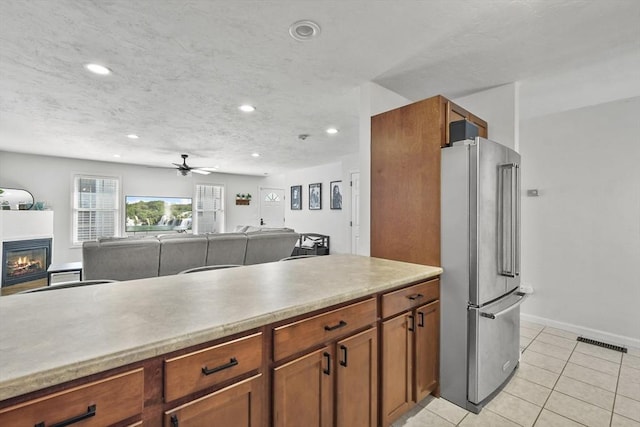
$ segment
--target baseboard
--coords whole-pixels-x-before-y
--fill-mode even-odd
[[[628,347],[634,347],[640,349],[640,339],[614,334],[598,330],[567,323],[532,315],[521,313],[521,319],[531,322],[569,331],[584,337],[599,340],[608,343]]]

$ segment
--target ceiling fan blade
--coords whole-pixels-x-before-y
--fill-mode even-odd
[[[212,172],[200,169],[191,169],[191,172],[200,174],[204,175],[208,175]]]
[[[175,165],[177,168],[182,169],[186,169],[185,166],[185,165],[174,163],[171,164]]]

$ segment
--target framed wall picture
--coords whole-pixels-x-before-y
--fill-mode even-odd
[[[331,181],[330,184],[330,209],[334,209],[341,210],[342,208],[342,181]]]
[[[301,210],[302,208],[302,185],[297,185],[295,186],[291,186],[291,210]]]
[[[320,210],[322,207],[322,183],[315,183],[313,184],[309,184],[309,210]]]

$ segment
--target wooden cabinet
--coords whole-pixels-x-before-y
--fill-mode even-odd
[[[331,427],[333,423],[333,395],[332,391],[333,379],[331,375],[333,356],[331,347],[324,347],[274,369],[273,382],[274,426],[283,427],[294,427],[302,425],[310,427]]]
[[[106,426],[116,424],[142,414],[144,398],[144,376],[143,369],[137,369],[131,371],[86,384],[67,390],[49,395],[0,410],[0,426],[17,426],[22,425],[40,427],[55,425],[69,425],[73,423],[82,421],[82,425],[87,427],[96,426]]]
[[[378,395],[378,364],[377,329],[371,329],[338,342],[336,346],[337,353],[336,380],[336,427],[376,427],[378,407],[377,403]]]
[[[262,374],[260,374],[193,401],[166,412],[164,418],[164,427],[207,427],[217,425],[221,426],[254,427],[263,425],[264,409],[264,402],[262,382]]]
[[[485,122],[440,95],[374,116],[371,120],[371,256],[434,266],[440,266],[440,149],[449,141],[449,122],[466,118],[480,126],[480,136],[487,136],[487,126]]]
[[[165,401],[169,402],[179,398],[252,371],[257,371],[261,366],[263,341],[261,332],[252,335],[166,360],[165,362],[164,391]]]
[[[375,327],[353,334],[356,330],[375,325],[377,317],[376,299],[371,299],[274,329],[274,359],[300,353],[304,354],[273,369],[273,425],[279,427],[307,426],[312,427],[377,427],[378,364],[377,331]],[[317,350],[318,344],[325,345]],[[310,347],[314,350],[305,353]]]
[[[444,136],[441,141],[442,148],[450,142],[449,125],[452,122],[466,119],[478,127],[478,135],[485,138],[488,138],[488,127],[487,122],[474,115],[468,111],[448,100],[441,98],[444,103],[445,118],[444,122],[446,126],[444,129]]]
[[[389,318],[381,323],[382,348],[381,357],[381,417],[383,426],[388,426],[426,396],[437,390],[438,384],[439,356],[439,286],[439,280],[434,280],[386,294],[382,296],[382,310]],[[392,308],[398,309],[395,313]]]
[[[164,365],[164,395],[167,403],[219,385],[252,372],[260,372],[263,362],[263,334],[260,332],[165,360]],[[164,412],[164,427],[193,427],[217,425],[227,425],[255,427],[264,425],[264,410],[265,400],[262,375],[259,373],[251,378],[236,382],[222,389],[199,398],[190,400],[183,404]]]

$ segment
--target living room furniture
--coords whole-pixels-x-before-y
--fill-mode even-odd
[[[56,279],[64,278],[63,282],[68,282],[73,280],[73,278],[77,276],[79,281],[83,281],[82,268],[82,262],[71,262],[67,263],[51,264],[47,270],[48,277],[47,281],[48,285],[52,285]]]
[[[293,256],[300,255],[330,255],[330,236],[316,233],[302,233],[292,254]]]
[[[210,265],[247,265],[277,261],[291,254],[299,236],[291,229],[277,229],[243,233],[216,233],[201,235],[189,235],[181,234],[141,237],[105,238],[83,243],[83,279],[102,279],[125,280],[172,275],[188,269]]]
[[[177,274],[186,274],[207,271],[225,269],[229,268],[242,267],[241,265],[236,265],[229,264],[225,265],[214,265],[191,268],[180,272]]]
[[[78,287],[83,286],[87,286],[100,284],[118,282],[115,280],[88,280],[84,281],[75,281],[56,284],[37,288],[26,290],[16,294],[25,294],[37,292],[50,291],[68,288]]]
[[[294,256],[291,256],[280,259],[279,261],[289,261],[299,259],[303,259],[308,258],[315,257],[318,255],[298,255]]]

